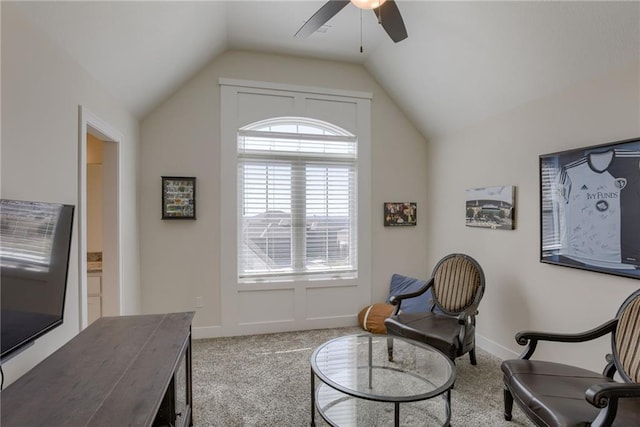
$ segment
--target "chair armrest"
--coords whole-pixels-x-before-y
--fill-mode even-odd
[[[593,385],[588,388],[585,394],[586,401],[599,408],[602,408],[608,405],[611,399],[628,398],[636,398],[640,397],[640,384],[636,383],[602,383]]]
[[[614,331],[617,325],[618,319],[612,319],[595,328],[584,332],[571,334],[541,332],[533,331],[522,331],[517,333],[515,337],[518,344],[523,346],[527,346],[520,356],[521,359],[529,359],[535,350],[538,341],[546,341],[570,343],[585,342],[598,338]]]
[[[461,327],[458,335],[458,339],[460,344],[464,342],[464,339],[466,335],[466,331],[468,323],[474,326],[476,322],[475,317],[478,313],[477,307],[473,306],[468,308],[464,311],[460,312],[457,317],[458,323]]]
[[[389,303],[397,307],[394,309],[393,315],[398,314],[402,300],[416,297],[421,295],[425,293],[434,283],[434,278],[431,278],[425,285],[416,291],[410,293],[404,294],[394,295],[389,298]]]
[[[640,398],[640,384],[636,383],[601,383],[590,386],[585,393],[586,400],[594,406],[601,409],[597,417],[590,425],[593,427],[607,427],[611,426],[616,417],[618,405],[618,399],[623,398]]]
[[[475,317],[479,312],[477,308],[477,305],[472,305],[457,315],[458,323],[462,325],[467,323],[468,320],[471,320],[472,324],[476,325],[475,324]]]

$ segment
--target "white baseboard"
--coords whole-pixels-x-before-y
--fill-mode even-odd
[[[217,338],[223,336],[221,332],[222,332],[222,328],[219,326],[207,326],[203,327],[192,327],[192,339],[200,339]]]
[[[344,317],[340,316],[334,318],[312,319],[307,320],[304,325],[294,322],[268,322],[243,325],[236,325],[232,327],[213,326],[193,327],[192,332],[193,339],[202,339],[269,333],[275,333],[311,329],[334,328],[341,327],[358,326],[353,316]],[[502,360],[517,358],[520,354],[505,347],[481,335],[476,335],[476,345],[483,350]]]
[[[476,345],[480,348],[486,351],[502,360],[511,359],[517,358],[520,354],[499,344],[483,336],[476,334]]]
[[[304,330],[334,328],[357,326],[357,318],[354,314],[347,316],[340,316],[308,319],[303,321],[290,321],[258,322],[224,326],[217,325],[213,326],[192,327],[192,335],[193,339],[203,339],[223,337],[286,332]]]

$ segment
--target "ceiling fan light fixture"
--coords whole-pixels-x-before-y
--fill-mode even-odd
[[[383,5],[386,1],[387,0],[350,0],[355,6],[361,9],[374,9],[379,7]]]

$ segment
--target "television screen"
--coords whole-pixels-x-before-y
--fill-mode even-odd
[[[1,199],[0,204],[0,303],[1,307],[0,320],[0,344],[1,350],[0,359],[4,359],[12,353],[30,343],[43,334],[61,324],[63,320],[74,206],[61,204],[7,200]]]

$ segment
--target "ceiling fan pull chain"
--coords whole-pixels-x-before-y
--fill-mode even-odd
[[[363,37],[362,20],[362,9],[360,9],[360,53],[363,53]]]

